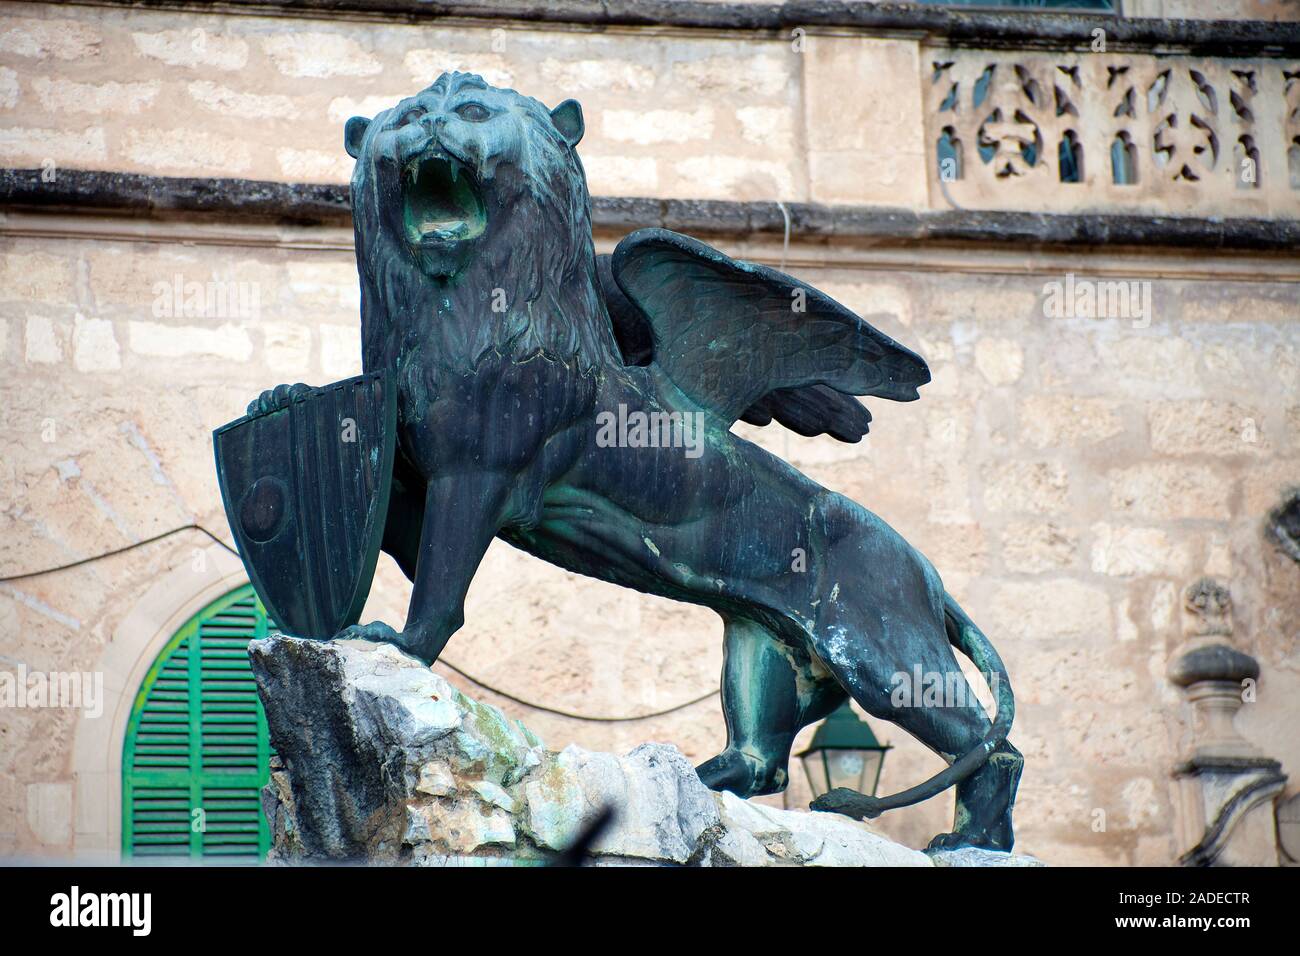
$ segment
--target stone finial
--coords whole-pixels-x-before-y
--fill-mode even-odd
[[[1193,711],[1192,734],[1193,740],[1192,759],[1244,758],[1259,756],[1252,745],[1237,733],[1233,721],[1244,700],[1243,690],[1260,676],[1260,668],[1255,658],[1229,645],[1232,630],[1230,594],[1226,586],[1207,576],[1190,585],[1184,593],[1184,630],[1187,640],[1168,668],[1168,679],[1181,688]]]
[[[1247,698],[1246,691],[1261,674],[1257,660],[1227,643],[1232,631],[1230,592],[1225,586],[1210,578],[1201,578],[1184,592],[1184,632],[1188,639],[1169,667],[1169,679],[1180,688],[1191,709],[1190,746],[1174,774],[1179,791],[1179,861],[1184,865],[1278,865],[1278,850],[1271,802],[1286,784],[1278,763],[1262,753],[1237,731],[1233,720]]]
[[[1187,637],[1230,636],[1232,632],[1232,603],[1230,591],[1225,585],[1210,577],[1204,577],[1189,586],[1184,594],[1184,633]]]
[[[1254,658],[1225,644],[1215,643],[1194,648],[1175,659],[1169,668],[1168,678],[1179,687],[1188,688],[1195,684],[1212,681],[1226,682],[1239,687],[1244,680],[1256,680],[1260,674],[1259,665]]]

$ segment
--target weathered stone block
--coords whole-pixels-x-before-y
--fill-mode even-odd
[[[80,372],[96,372],[113,371],[121,367],[120,349],[116,339],[112,322],[104,319],[89,319],[77,313],[75,317],[72,336],[74,367]]]
[[[629,195],[652,194],[659,190],[658,161],[651,157],[585,156],[583,160],[591,191],[615,195]]]
[[[70,19],[56,19],[12,18],[0,30],[0,52],[33,59],[81,60],[99,55],[103,35],[90,24]]]
[[[0,108],[7,109],[13,108],[18,102],[20,97],[20,86],[17,72],[7,67],[0,67]]]
[[[1205,519],[1223,519],[1231,516],[1231,482],[1215,470],[1204,466],[1162,462],[1144,464],[1112,471],[1109,475],[1111,507],[1118,513],[1154,519],[1200,518]]]
[[[413,83],[422,88],[430,83],[442,73],[450,71],[473,72],[483,77],[489,84],[500,87],[514,87],[514,74],[507,59],[501,54],[421,48],[408,51],[403,59],[403,63]],[[388,99],[377,107],[384,110],[406,96],[409,91],[405,91]],[[358,115],[372,116],[376,110],[358,111]]]
[[[1269,448],[1264,434],[1262,418],[1259,412],[1233,403],[1207,400],[1161,402],[1152,408],[1149,415],[1151,446],[1157,452],[1175,455],[1259,455]]]
[[[188,84],[187,89],[191,98],[201,106],[216,113],[245,119],[294,118],[300,113],[291,96],[280,94],[261,94],[242,91],[208,81],[196,81]]]
[[[1007,570],[1034,573],[1068,567],[1074,562],[1078,546],[1078,536],[1075,532],[1052,523],[1018,522],[1010,525],[1004,530],[1002,537],[1002,560]]]
[[[128,338],[130,349],[137,354],[157,358],[175,358],[191,356],[212,356],[231,361],[244,362],[251,357],[253,350],[252,340],[245,328],[239,325],[227,323],[215,328],[196,326],[174,326],[155,322],[133,321],[128,325]]]
[[[703,94],[726,94],[745,97],[771,97],[783,91],[794,81],[786,59],[772,54],[752,54],[743,57],[715,56],[678,62],[673,67],[673,78],[691,89]],[[603,62],[599,64],[601,77],[608,75],[608,66]],[[644,67],[638,67],[649,74],[649,86],[654,80],[653,72]]]
[[[248,61],[248,44],[241,38],[203,30],[196,33],[193,29],[174,29],[165,31],[132,33],[132,38],[137,52],[144,57],[158,60],[169,66],[195,68],[199,67],[227,71],[242,70]]]
[[[1116,403],[1105,400],[1063,395],[1039,395],[1025,397],[1019,411],[1021,439],[1036,448],[1047,448],[1098,443],[1119,434],[1123,427]]]
[[[1064,638],[1095,641],[1109,632],[1111,627],[1109,598],[1104,590],[1067,578],[1053,578],[1040,581],[1006,581],[997,586],[991,606],[993,612],[991,621],[984,629],[995,636],[1006,635],[1013,638],[1033,641],[1054,638]]]
[[[64,130],[41,128],[12,127],[0,130],[0,160],[11,166],[38,165],[44,168],[49,164],[68,165],[84,164],[88,165],[103,164],[108,155],[104,130],[96,125],[80,129]]]
[[[1174,538],[1161,529],[1133,527],[1118,527],[1102,523],[1092,527],[1093,541],[1091,556],[1091,565],[1094,572],[1115,576],[1157,575],[1180,576],[1191,572],[1192,544],[1185,536]]]
[[[34,315],[27,317],[25,325],[25,361],[30,364],[55,364],[63,360],[64,346],[68,336],[67,330],[53,320],[45,316]]]
[[[1023,374],[1024,362],[1023,350],[1019,343],[1012,340],[996,338],[981,338],[975,345],[974,358],[976,367],[988,383],[995,386],[1011,385],[1018,381]]]
[[[150,105],[158,94],[161,85],[159,81],[140,83],[121,83],[112,81],[100,84],[81,83],[58,77],[36,77],[30,83],[45,110],[54,113],[106,113],[137,114]]]
[[[883,203],[900,206],[927,204],[926,155],[921,106],[919,48],[910,41],[816,36],[808,38],[806,52],[799,59],[803,64],[811,189],[814,201]],[[861,87],[866,81],[874,91],[871,96],[845,98],[844,91]]]
[[[995,464],[985,470],[985,503],[990,510],[1002,512],[1027,512],[1047,514],[1063,511],[1066,506],[1069,487],[1067,471],[1063,466],[1054,462],[1028,462],[1015,461]]]
[[[247,172],[252,164],[252,153],[248,143],[242,140],[194,129],[179,129],[133,128],[126,131],[124,154],[132,162],[152,170],[174,173],[184,173],[220,167],[232,176]]]
[[[27,788],[27,820],[28,826],[38,841],[45,846],[64,848],[71,842],[73,829],[72,786],[65,782],[30,783]]]
[[[711,107],[703,106],[693,111],[669,110],[605,110],[602,115],[602,133],[609,141],[634,143],[641,145],[664,143],[680,143],[692,140],[710,140],[714,132],[714,115]]]
[[[378,74],[383,70],[383,64],[359,42],[339,33],[305,32],[301,33],[286,33],[265,37],[262,41],[262,47],[281,73],[291,77],[322,78],[338,76],[360,77]]]
[[[64,256],[49,255],[45,252],[11,252],[0,260],[0,297],[25,303],[42,302],[64,307],[75,300],[75,264]]]

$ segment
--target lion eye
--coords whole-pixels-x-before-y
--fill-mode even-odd
[[[408,110],[399,117],[399,126],[405,126],[410,124],[416,122],[424,116],[425,112],[422,108],[413,108]]]
[[[490,114],[488,110],[480,104],[471,102],[463,104],[456,108],[455,112],[460,118],[469,122],[479,123],[485,121],[490,118]]]

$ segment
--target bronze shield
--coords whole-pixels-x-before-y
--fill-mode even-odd
[[[369,592],[382,539],[389,499],[396,436],[397,390],[392,373],[383,370],[308,391],[278,409],[238,419],[214,431],[214,446],[219,482],[228,519],[247,573],[269,614],[284,632],[301,637],[327,639],[358,620]]]

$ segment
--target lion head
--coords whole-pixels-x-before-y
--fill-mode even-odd
[[[489,350],[514,357],[538,353],[588,369],[618,354],[597,285],[586,179],[575,148],[584,130],[580,104],[569,99],[551,111],[532,97],[490,86],[476,74],[444,73],[428,88],[370,119],[355,116],[346,124],[345,147],[356,163],[351,185],[357,256],[362,288],[363,357],[367,368],[404,366],[417,351],[430,363],[462,369],[473,368]]]

